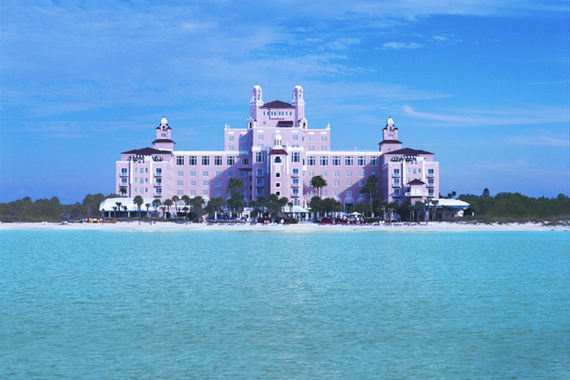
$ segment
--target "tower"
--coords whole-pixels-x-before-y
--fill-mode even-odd
[[[262,95],[262,88],[257,84],[252,88],[251,92],[250,107],[250,118],[256,121],[258,120],[258,116],[259,108],[260,107],[264,105]]]
[[[402,147],[402,142],[398,140],[398,128],[394,126],[396,125],[390,115],[387,120],[386,124],[382,131],[383,136],[383,140],[379,143],[381,152],[385,153],[399,149]]]
[[[296,85],[293,90],[292,95],[292,100],[291,105],[295,107],[295,120],[297,127],[305,117],[305,105],[303,93],[303,89],[300,85]]]
[[[160,150],[170,150],[170,151],[174,150],[175,142],[171,138],[171,134],[172,130],[168,123],[167,118],[163,117],[160,122],[159,126],[156,129],[156,139],[153,143],[153,148]]]

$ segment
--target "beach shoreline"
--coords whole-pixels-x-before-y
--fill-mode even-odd
[[[81,230],[104,231],[178,232],[189,231],[257,231],[302,232],[352,232],[371,231],[394,232],[434,232],[457,231],[570,231],[570,226],[558,225],[546,225],[539,223],[470,224],[464,223],[438,222],[431,222],[427,225],[423,224],[417,224],[405,225],[401,224],[379,225],[321,225],[313,223],[303,223],[286,225],[280,224],[223,224],[156,222],[150,223],[143,221],[128,221],[130,222],[106,223],[108,224],[90,223],[63,224],[57,223],[0,223],[0,230],[52,230],[77,231]]]

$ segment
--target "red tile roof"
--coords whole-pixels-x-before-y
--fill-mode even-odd
[[[274,155],[283,154],[287,155],[288,153],[283,149],[272,149],[269,153],[269,155]]]
[[[268,103],[266,103],[262,106],[259,108],[293,108],[295,107],[288,103],[282,101],[276,100]]]
[[[171,154],[171,152],[169,151],[158,150],[153,148],[145,147],[146,148],[137,149],[123,152],[120,154],[131,154],[144,155],[165,154]]]

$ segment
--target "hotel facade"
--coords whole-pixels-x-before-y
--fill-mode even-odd
[[[216,197],[228,198],[226,191],[229,180],[235,178],[242,180],[244,187],[243,194],[246,202],[271,194],[288,198],[295,206],[308,207],[310,199],[318,193],[310,184],[312,177],[321,175],[328,183],[320,192],[322,198],[333,198],[339,201],[347,208],[361,201],[369,201],[361,191],[369,176],[374,175],[378,178],[377,189],[379,196],[383,201],[400,203],[410,200],[412,204],[416,202],[439,198],[439,163],[434,160],[434,154],[427,151],[402,147],[398,128],[390,117],[383,128],[378,150],[367,151],[331,151],[331,130],[329,125],[322,129],[309,129],[305,113],[304,89],[298,85],[293,88],[291,103],[276,100],[264,104],[262,88],[256,84],[251,90],[250,115],[244,128],[224,128],[224,151],[192,151],[175,149],[175,142],[167,119],[163,117],[156,129],[156,138],[150,147],[125,151],[116,163],[116,193],[122,195],[132,197],[139,195],[145,198],[168,199],[185,195],[190,197],[201,196],[206,200]]]

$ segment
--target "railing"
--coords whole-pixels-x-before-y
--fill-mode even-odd
[[[395,178],[399,178],[400,176],[400,174],[398,173],[393,173],[393,177]]]
[[[128,172],[123,172],[125,173],[121,172],[120,177],[127,177],[128,176]]]
[[[429,173],[428,171],[427,177],[433,178],[435,175],[434,173]]]
[[[162,177],[162,172],[155,172],[155,176],[158,177]]]
[[[417,197],[426,196],[425,192],[419,191],[409,191],[411,192],[406,192],[405,195],[407,197]]]

